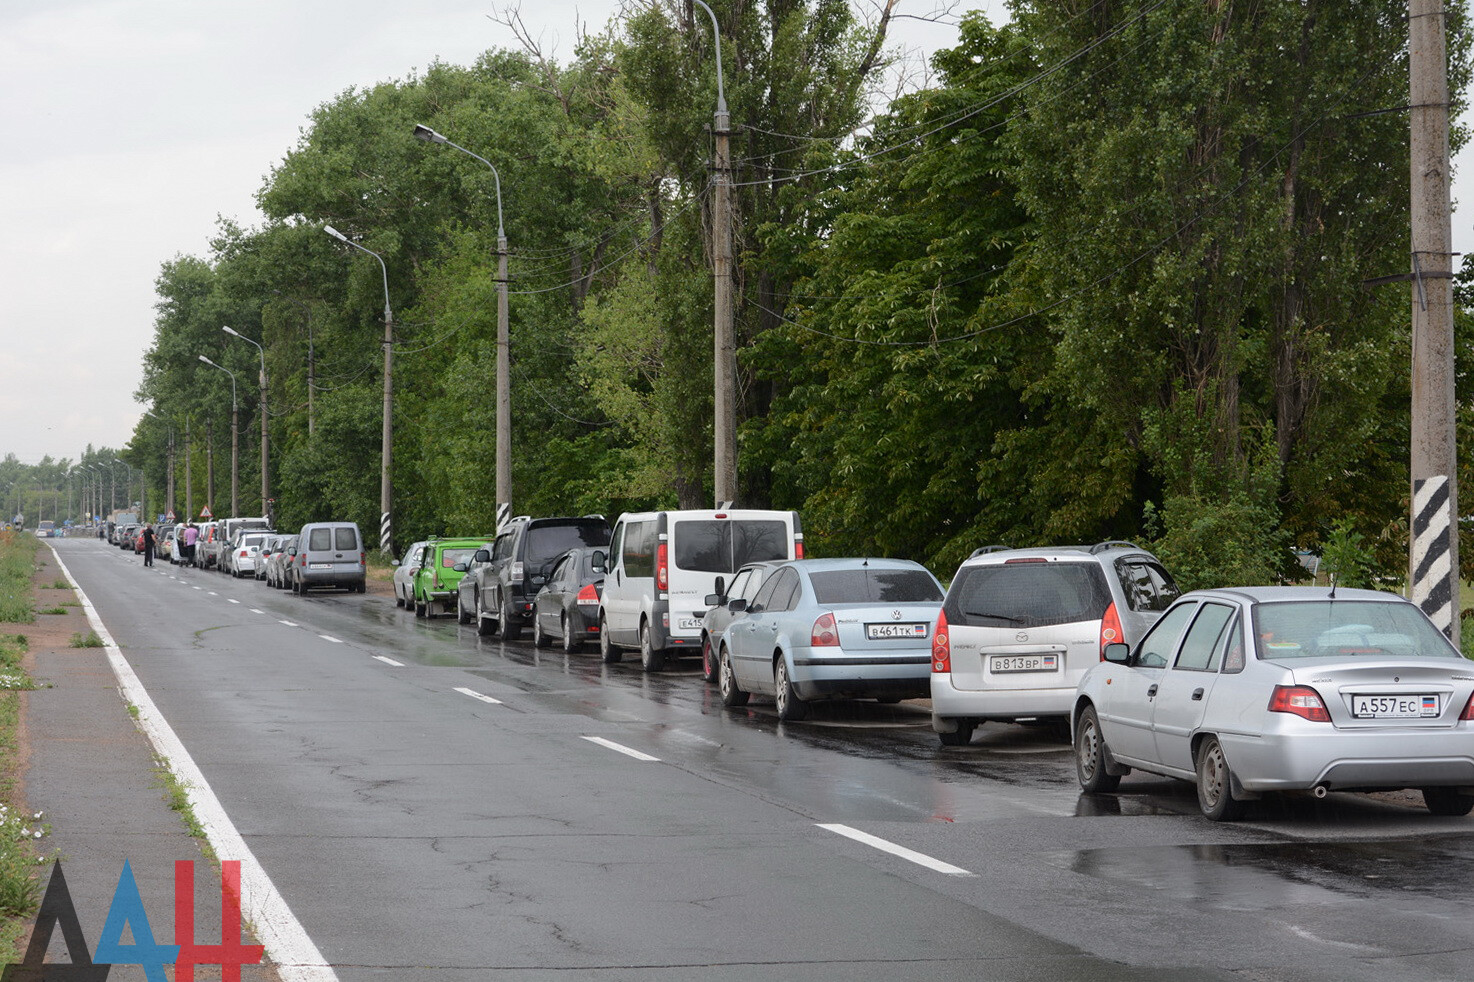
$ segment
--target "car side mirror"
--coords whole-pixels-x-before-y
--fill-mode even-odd
[[[491,555],[489,551],[485,549],[480,549],[475,552],[473,559],[476,562],[484,563],[490,561]]]
[[[452,568],[455,571],[463,573],[468,569],[468,564],[464,562],[455,563]]]
[[[531,578],[531,583],[534,585],[541,585],[547,583],[547,577],[535,573]]]
[[[602,550],[596,550],[591,557],[591,564],[596,570],[607,569],[608,563],[608,555]]]
[[[1129,664],[1131,648],[1128,644],[1118,642],[1107,644],[1104,649],[1103,656],[1105,661],[1118,664]]]
[[[755,607],[749,608],[749,603],[747,599],[739,598],[730,601],[727,608],[734,613],[740,613],[745,611],[754,612],[760,608]]]
[[[714,587],[716,595],[725,595],[726,591],[725,577],[719,576],[715,580]]]
[[[395,567],[399,567],[401,565],[400,560],[396,559],[391,560],[391,566]]]
[[[707,607],[713,607],[720,606],[723,602],[723,598],[720,594],[715,593],[706,595],[704,602]]]

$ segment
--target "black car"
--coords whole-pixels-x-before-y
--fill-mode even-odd
[[[556,560],[543,587],[534,600],[533,627],[533,640],[536,647],[550,647],[554,639],[561,639],[563,650],[568,653],[576,652],[585,640],[597,642],[599,636],[598,613],[607,563],[606,550],[572,549]]]
[[[476,553],[463,578],[459,602],[462,612],[471,611],[480,636],[499,634],[506,640],[516,640],[532,615],[534,598],[546,583],[556,561],[570,549],[607,550],[611,536],[610,526],[603,516],[590,515],[581,517],[535,518],[521,516],[512,519],[499,531],[490,551],[481,550]]]

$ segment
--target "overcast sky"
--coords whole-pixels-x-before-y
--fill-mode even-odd
[[[0,0],[0,236],[0,451],[34,463],[44,455],[77,459],[87,444],[125,445],[143,408],[134,401],[143,352],[153,339],[154,283],[162,264],[180,254],[204,255],[220,214],[252,226],[260,220],[252,199],[268,171],[294,146],[310,112],[345,89],[409,75],[436,60],[467,65],[487,48],[516,46],[508,30],[488,19],[490,3],[456,0],[417,4],[375,0]],[[599,30],[616,9],[617,0],[527,0],[523,18],[564,61],[571,55],[577,21]],[[903,20],[898,35],[903,44],[930,49],[954,42],[956,33]],[[1474,245],[1468,222],[1455,216],[1454,248],[1464,252]],[[902,0],[901,9],[918,15],[932,8],[932,0]],[[997,19],[1002,0],[977,5]]]

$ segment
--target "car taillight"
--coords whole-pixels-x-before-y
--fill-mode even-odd
[[[516,581],[524,580],[525,572],[525,564],[521,561],[515,561],[511,564],[510,571],[511,578]]]
[[[1289,713],[1314,722],[1330,722],[1330,716],[1324,703],[1316,690],[1307,686],[1289,686],[1277,685],[1273,690],[1268,707],[1269,711]]]
[[[811,646],[838,646],[837,626],[833,614],[826,612],[815,621],[811,632]]]
[[[248,554],[248,550],[241,550],[239,554],[239,558],[245,558]]]
[[[1474,694],[1472,694],[1459,718],[1465,721],[1474,720]]]
[[[593,584],[591,583],[584,586],[577,595],[576,602],[578,605],[589,606],[597,606],[599,603],[599,595]]]
[[[794,541],[794,558],[800,560],[805,559],[803,539],[797,537]]]
[[[934,673],[950,673],[950,644],[947,619],[944,610],[939,615],[934,631],[932,645],[932,663],[931,668]]]
[[[669,584],[668,551],[668,544],[660,543],[657,547],[657,571],[656,576],[658,589],[662,591],[668,590]]]
[[[1124,641],[1121,624],[1116,605],[1112,601],[1102,617],[1100,632],[1100,657],[1103,662],[1105,649],[1108,644]]]

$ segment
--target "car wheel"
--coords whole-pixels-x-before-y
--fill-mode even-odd
[[[471,613],[465,609],[461,599],[461,595],[458,590],[457,597],[457,623],[463,625],[471,623],[472,617]]]
[[[657,672],[663,669],[666,663],[666,651],[654,648],[650,630],[648,622],[642,622],[640,633],[640,642],[641,664],[643,672]]]
[[[541,618],[534,611],[533,624],[533,643],[536,648],[546,648],[551,647],[551,639],[542,631]]]
[[[414,601],[414,613],[417,618],[428,618],[428,602],[422,602],[417,596]]]
[[[300,595],[300,591],[299,584],[297,580],[293,579],[291,586],[291,592],[295,595]]]
[[[1197,788],[1200,807],[1204,816],[1213,821],[1234,821],[1245,812],[1243,803],[1234,799],[1231,794],[1232,774],[1218,740],[1211,736],[1204,740],[1197,757]]]
[[[406,606],[405,600],[399,592],[397,585],[395,588],[395,598],[396,606],[402,609]]]
[[[611,642],[605,617],[601,613],[600,618],[600,650],[602,661],[609,664],[618,663],[622,658],[622,651]]]
[[[709,683],[718,681],[719,669],[709,634],[703,636],[702,649],[702,674],[703,680]]]
[[[1097,714],[1093,707],[1087,706],[1082,712],[1075,731],[1074,744],[1078,782],[1085,793],[1113,792],[1119,785],[1120,777],[1108,773],[1106,768],[1107,748],[1099,726]]]
[[[479,595],[476,600],[476,626],[478,637],[491,637],[496,635],[499,627],[496,619],[486,617],[484,611],[481,607]]]
[[[562,649],[567,654],[577,653],[581,647],[581,642],[574,634],[570,627],[566,613],[560,617],[560,625],[562,633]]]
[[[1425,805],[1431,814],[1439,816],[1459,817],[1468,815],[1474,808],[1474,796],[1461,793],[1456,788],[1446,787],[1428,787],[1421,790]]]
[[[955,731],[948,733],[937,733],[941,746],[957,747],[970,744],[976,725],[975,721],[968,719],[958,719]]]
[[[366,580],[365,582],[361,582],[355,585],[355,592],[359,594],[366,594]]]
[[[504,639],[510,641],[516,641],[521,637],[522,626],[504,603],[499,604],[501,612],[501,633]]]
[[[734,675],[730,661],[730,656],[726,648],[722,647],[718,653],[718,665],[719,689],[723,705],[727,707],[740,707],[746,705],[750,694],[739,688]]]
[[[792,685],[785,659],[780,656],[775,661],[774,673],[775,691],[775,698],[779,719],[785,721],[801,721],[809,715],[809,704],[800,697]]]

